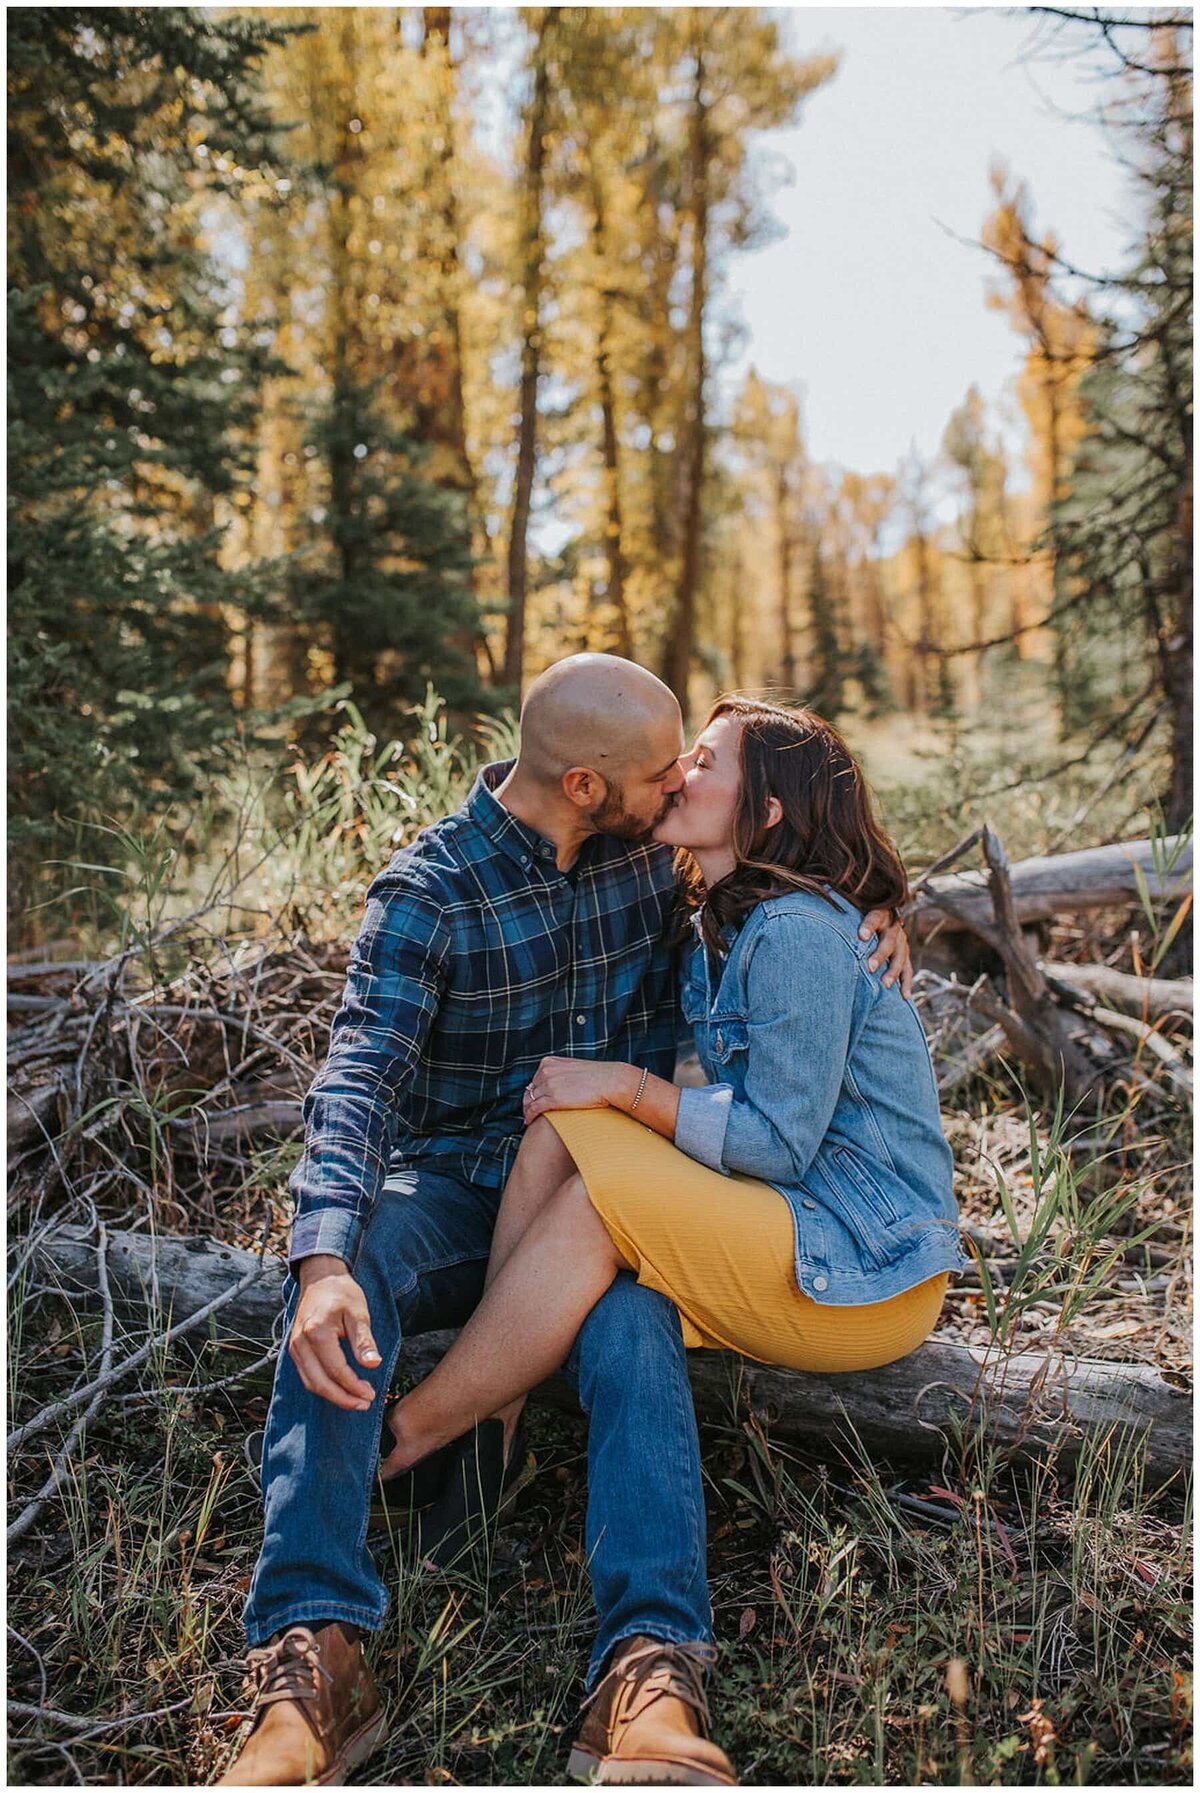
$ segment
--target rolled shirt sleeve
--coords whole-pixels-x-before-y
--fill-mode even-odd
[[[723,1160],[724,1145],[734,1093],[731,1085],[713,1084],[701,1088],[685,1087],[680,1090],[674,1138],[675,1145],[692,1158],[725,1175],[730,1174]]]
[[[450,934],[435,894],[401,873],[384,872],[371,887],[363,923],[352,951],[343,998],[332,1025],[329,1053],[304,1102],[305,1137],[303,1155],[289,1182],[296,1205],[289,1249],[290,1263],[315,1255],[333,1254],[353,1266],[367,1217],[385,1177],[397,1129],[396,1104],[423,1049],[441,1001]]]

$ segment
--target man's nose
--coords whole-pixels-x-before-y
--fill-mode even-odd
[[[673,794],[682,788],[685,777],[685,768],[682,759],[677,761],[662,783],[666,794]]]

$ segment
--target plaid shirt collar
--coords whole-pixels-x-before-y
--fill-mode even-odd
[[[554,867],[557,860],[557,849],[554,843],[515,816],[494,794],[513,768],[515,759],[487,763],[481,768],[465,807],[474,822],[487,836],[493,845],[525,872],[535,859]],[[584,842],[585,851],[592,843]]]

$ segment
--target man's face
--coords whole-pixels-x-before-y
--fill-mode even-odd
[[[646,842],[670,809],[673,797],[683,784],[683,772],[679,762],[685,746],[681,717],[677,711],[649,734],[644,755],[627,768],[621,781],[608,780],[607,796],[590,818],[597,832],[637,844]]]

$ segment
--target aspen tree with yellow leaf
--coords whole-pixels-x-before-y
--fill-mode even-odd
[[[1079,387],[1094,361],[1100,336],[1082,298],[1068,305],[1055,295],[1051,282],[1059,245],[1054,233],[1036,234],[1032,220],[1032,202],[1026,185],[996,165],[990,178],[997,205],[985,223],[982,241],[1003,269],[1003,281],[989,293],[988,304],[1004,312],[1028,346],[1017,392],[1029,429],[1028,462],[1038,514],[1048,523],[1052,507],[1068,495],[1071,462],[1088,427]],[[1012,628],[1019,658],[1046,658],[1053,650],[1053,631],[1042,620],[1051,616],[1055,594],[1054,548],[1047,540],[1030,546],[1029,581],[1014,580]]]

